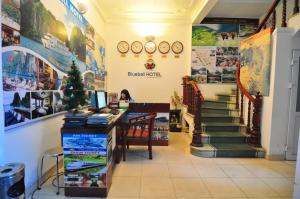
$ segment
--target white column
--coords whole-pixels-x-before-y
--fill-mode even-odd
[[[278,28],[273,32],[272,43],[272,62],[271,66],[270,87],[270,92],[268,97],[264,97],[263,101],[262,118],[262,126],[261,130],[262,138],[262,145],[267,151],[267,158],[274,159],[282,159],[286,156],[284,151],[286,142],[287,135],[287,131],[289,102],[289,87],[290,65],[292,54],[292,43],[293,29],[289,28]]]

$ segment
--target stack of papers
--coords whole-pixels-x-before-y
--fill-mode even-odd
[[[109,125],[112,121],[114,117],[112,114],[108,113],[101,113],[99,114],[93,114],[93,115],[88,117],[87,124],[90,125]]]

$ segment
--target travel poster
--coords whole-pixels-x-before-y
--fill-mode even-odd
[[[20,123],[24,124],[29,121],[46,116],[51,116],[57,113],[68,110],[68,106],[64,106],[62,103],[67,96],[62,95],[67,82],[67,75],[70,70],[73,60],[81,75],[84,86],[84,90],[105,90],[105,43],[103,39],[95,29],[69,0],[53,0],[50,4],[48,0],[2,0],[1,9],[1,19],[2,65],[4,98],[7,103],[5,107],[6,112],[5,117],[5,126],[11,128]],[[23,94],[24,92],[28,92],[29,105],[25,107],[21,104],[23,110],[21,112],[20,107],[11,106],[9,101],[15,93]],[[80,106],[83,107],[90,104],[90,99]],[[41,94],[49,94],[49,97],[42,99]]]
[[[191,74],[192,78],[199,83],[236,83],[236,68],[240,58],[240,39],[242,38],[249,37],[255,30],[256,25],[248,24],[200,24],[198,25],[193,25],[192,30],[192,53]]]
[[[256,95],[257,92],[264,96],[269,96],[270,82],[271,58],[271,37],[272,31],[270,28],[256,34],[249,38],[241,42],[241,65],[240,76],[241,82],[251,95]]]
[[[93,187],[106,187],[107,157],[107,141],[106,134],[63,134],[63,144],[64,160],[64,164],[65,176],[64,174],[65,184],[68,186]]]

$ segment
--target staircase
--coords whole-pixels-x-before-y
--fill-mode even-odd
[[[201,109],[202,131],[202,143],[205,145],[202,147],[191,147],[191,153],[198,156],[205,157],[253,157],[251,158],[260,157],[264,157],[264,150],[260,148],[249,146],[246,141],[247,141],[246,127],[244,124],[240,124],[239,109],[236,109],[236,102],[235,104],[236,96],[236,90],[231,90],[231,93],[221,94],[221,93],[216,95],[216,99],[206,99],[202,105]]]

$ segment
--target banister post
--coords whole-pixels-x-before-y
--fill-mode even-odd
[[[186,76],[182,78],[183,80],[183,104],[186,105],[187,105],[187,99],[188,95],[187,92],[188,94],[187,82],[189,81],[189,77],[187,76]]]
[[[188,113],[192,113],[192,109],[193,99],[192,91],[193,89],[191,84],[188,84],[188,96],[189,96],[188,100],[189,98],[188,103]]]
[[[251,102],[252,101],[248,100],[248,110],[247,125],[247,134],[250,134],[251,130],[250,129],[250,122],[251,108]]]
[[[197,91],[195,95],[196,106],[195,107],[194,124],[195,125],[194,128],[192,141],[191,146],[196,147],[201,147],[203,146],[202,139],[202,128],[201,119],[202,121],[201,114],[201,106],[202,102],[201,99],[201,95],[200,91]]]
[[[244,95],[245,94],[241,93],[241,100],[240,104],[241,102],[240,107],[240,124],[243,124],[244,122]]]
[[[272,30],[275,30],[276,26],[276,10],[274,10],[272,16]]]
[[[295,0],[294,3],[293,15],[294,14],[300,13],[299,12],[299,0]]]
[[[236,109],[239,109],[239,88],[237,83],[236,90]]]
[[[261,113],[262,101],[262,97],[260,94],[260,92],[257,92],[256,97],[255,95],[254,106],[252,122],[253,127],[251,133],[250,132],[249,144],[256,147],[261,147]]]
[[[281,27],[287,27],[286,18],[286,9],[287,1],[285,0],[283,0],[283,4],[282,15],[282,22]]]

